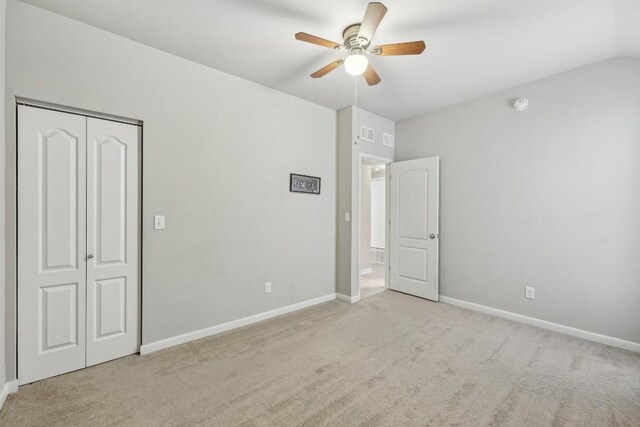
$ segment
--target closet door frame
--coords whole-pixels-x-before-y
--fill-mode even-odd
[[[143,341],[143,289],[144,285],[143,278],[143,226],[143,150],[144,144],[143,121],[116,115],[97,112],[89,110],[15,96],[15,106],[14,153],[12,161],[14,169],[15,198],[7,202],[7,208],[13,210],[14,220],[13,224],[9,222],[10,229],[14,233],[16,244],[7,256],[14,268],[13,282],[15,291],[13,302],[14,306],[12,318],[14,322],[13,329],[15,333],[14,338],[15,370],[16,380],[19,386],[25,384],[18,377],[19,368],[18,347],[18,311],[19,303],[18,299],[20,278],[18,274],[18,226],[19,221],[18,202],[19,183],[18,178],[18,134],[17,130],[19,106],[24,106],[82,116],[88,118],[94,118],[138,126],[139,137],[137,173],[138,175],[138,232],[136,237],[138,241],[138,305],[137,309],[138,323],[138,355]],[[7,286],[11,286],[11,280],[7,280]]]

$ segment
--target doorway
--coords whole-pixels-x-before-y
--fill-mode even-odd
[[[387,255],[386,229],[387,219],[386,194],[387,190],[386,169],[386,163],[375,158],[362,157],[360,167],[360,215],[359,222],[360,226],[359,241],[359,278],[360,298],[366,298],[386,291],[386,261]]]
[[[138,352],[140,343],[140,244],[141,181],[140,174],[141,126],[137,123],[87,115],[79,110],[57,109],[53,106],[19,104],[17,113],[18,223],[18,381],[24,384],[86,367]]]

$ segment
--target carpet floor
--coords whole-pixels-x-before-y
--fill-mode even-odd
[[[136,355],[24,386],[16,393],[9,396],[0,414],[1,426],[188,426],[359,426],[447,425],[484,426],[640,426],[640,355],[491,316],[387,291],[352,305],[337,300],[268,321],[145,356]]]

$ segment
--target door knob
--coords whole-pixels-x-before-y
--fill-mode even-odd
[[[93,259],[94,257],[94,255],[92,254],[90,254],[86,257],[89,259]]]
[[[436,237],[436,235],[432,233],[432,234],[429,235],[430,239],[435,239]]]

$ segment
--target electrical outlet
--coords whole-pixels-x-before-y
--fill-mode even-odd
[[[525,286],[525,298],[530,299],[535,299],[535,288],[531,287]]]
[[[271,293],[272,289],[272,283],[270,282],[265,282],[265,293]]]

